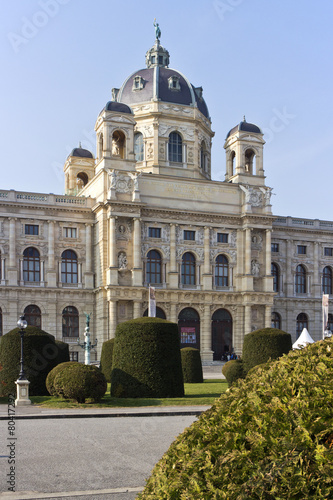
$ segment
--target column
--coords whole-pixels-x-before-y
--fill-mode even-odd
[[[273,278],[271,275],[271,230],[267,228],[266,233],[266,241],[265,262],[265,271],[264,286],[264,290],[267,292],[272,292],[273,290]]]
[[[249,305],[245,305],[244,325],[244,334],[247,334],[251,332],[251,306]]]
[[[245,231],[245,274],[250,276],[251,272],[251,229],[247,228]]]
[[[314,242],[314,257],[313,261],[314,261],[313,282],[313,295],[316,297],[320,297],[322,293],[321,283],[319,271],[319,246],[318,242]]]
[[[292,249],[293,240],[288,240],[287,243],[286,274],[286,280],[285,278],[286,288],[285,293],[288,298],[289,295],[289,297],[294,295],[294,286],[293,279],[294,273],[293,275],[291,271]]]
[[[5,278],[6,280],[5,271],[5,260],[2,256],[1,261],[1,280],[2,284],[5,284]]]
[[[133,261],[132,282],[133,286],[142,286],[142,282],[141,249],[141,224],[140,220],[137,216],[134,220],[133,248]]]
[[[18,272],[16,262],[16,218],[9,218],[9,265],[7,270],[7,274],[8,284],[14,286],[18,284]]]
[[[116,236],[116,217],[111,216],[108,220],[108,224],[109,228],[108,233],[108,247],[109,257],[108,255],[109,263],[109,268],[107,272],[107,285],[118,285],[118,272],[117,259]]]
[[[175,322],[173,323],[178,323],[177,310],[177,304],[175,303],[171,303],[170,306],[170,321]]]
[[[134,301],[133,304],[133,319],[141,317],[141,303],[137,301]]]
[[[85,274],[84,285],[86,289],[92,289],[94,285],[93,281],[92,262],[92,224],[87,224],[85,225],[86,231],[86,253]]]
[[[210,258],[210,228],[205,226],[204,231],[204,262],[203,285],[203,289],[206,290],[211,290],[212,288],[212,276]]]
[[[172,288],[177,289],[178,287],[178,275],[176,259],[176,225],[174,224],[170,224],[170,260],[169,283],[169,287]]]
[[[271,326],[271,315],[272,317],[271,307],[270,305],[266,305],[265,308],[265,328],[270,328]]]
[[[41,267],[40,276],[40,286],[44,286],[45,278],[44,269],[45,265],[44,267],[44,261],[40,261],[40,269]]]
[[[212,343],[211,338],[211,313],[209,304],[204,304],[204,310],[202,316],[202,321],[200,321],[200,333],[201,355],[202,361],[212,361],[213,359]]]
[[[109,301],[109,339],[114,338],[115,336],[115,332],[117,324],[117,301],[111,301],[113,300]]]
[[[56,271],[55,266],[55,255],[54,251],[55,245],[54,235],[55,225],[54,221],[49,220],[48,223],[48,264],[46,272],[46,279],[48,287],[56,287],[57,283]]]

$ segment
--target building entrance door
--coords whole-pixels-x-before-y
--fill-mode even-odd
[[[181,348],[188,347],[192,347],[200,350],[200,318],[198,313],[194,309],[190,308],[185,308],[179,313],[178,320],[178,327],[180,338]]]
[[[212,315],[212,340],[213,360],[221,360],[225,353],[232,352],[232,318],[229,312],[225,309],[219,309]]]

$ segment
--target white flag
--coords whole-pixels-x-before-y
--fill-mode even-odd
[[[327,328],[328,320],[328,311],[329,299],[329,295],[327,294],[323,294],[322,299],[322,311],[323,329],[323,340],[325,337],[325,333],[324,333]]]
[[[151,317],[156,317],[156,307],[155,288],[150,286],[149,286],[149,301],[148,316]]]

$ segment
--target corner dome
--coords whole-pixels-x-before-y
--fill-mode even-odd
[[[244,117],[243,121],[242,121],[237,125],[230,130],[227,135],[226,138],[227,139],[232,135],[239,131],[241,131],[253,133],[257,133],[261,134],[263,133],[262,131],[257,125],[247,122]]]
[[[71,157],[91,158],[93,159],[94,158],[92,153],[89,150],[83,149],[81,146],[77,148],[74,148],[70,154],[69,153],[68,158]]]
[[[133,114],[131,109],[128,105],[123,103],[123,102],[110,101],[109,100],[104,109],[105,111],[109,111],[123,113]]]

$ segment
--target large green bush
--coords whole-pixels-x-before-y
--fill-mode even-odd
[[[46,386],[47,390],[50,395],[54,396],[58,395],[54,387],[54,380],[57,374],[61,372],[64,368],[70,365],[77,364],[77,362],[73,361],[68,361],[59,364],[52,369],[48,374],[46,380]]]
[[[115,397],[184,397],[184,389],[181,362],[180,343],[177,324],[158,318],[144,317],[118,324],[116,331],[115,338],[111,379],[111,395]]]
[[[293,351],[278,359],[256,367],[251,376],[239,381],[216,401],[212,408],[202,414],[198,420],[182,433],[155,467],[143,493],[137,497],[143,500],[179,500],[183,499],[200,500],[220,499],[231,500],[326,500],[333,497],[333,390],[333,339],[313,343],[302,350]]]
[[[244,369],[242,360],[241,359],[237,359],[235,360],[231,360],[225,363],[222,369],[222,372],[226,379],[230,387],[233,383],[235,383],[238,379],[246,377],[245,376]]]
[[[55,394],[62,397],[75,400],[79,403],[85,403],[85,399],[92,398],[95,402],[99,402],[106,392],[107,384],[105,377],[97,367],[93,365],[85,365],[77,362],[69,363],[57,372],[53,381],[53,386]]]
[[[64,362],[68,362],[70,359],[69,351],[69,347],[68,343],[64,342],[61,341],[56,339],[55,341],[56,345],[58,348],[57,363],[59,364]]]
[[[38,328],[29,325],[25,330],[24,335],[24,368],[26,376],[30,383],[29,390],[29,395],[47,395],[48,393],[45,385],[45,381],[48,373],[61,361],[66,358],[69,359],[66,348],[61,348],[62,343],[57,343],[53,336]],[[15,328],[0,338],[0,396],[5,396],[9,394],[16,394],[16,386],[15,382],[18,378],[20,370],[20,350],[21,342],[19,328]]]
[[[184,383],[203,383],[203,375],[200,351],[197,349],[189,347],[181,348],[181,358],[183,377]]]
[[[257,330],[245,335],[244,340],[242,357],[245,373],[255,366],[266,362],[270,359],[276,359],[284,354],[287,354],[292,348],[292,343],[290,334],[278,329],[272,328],[266,328]]]
[[[111,380],[112,363],[114,344],[114,339],[110,339],[110,340],[104,342],[102,346],[101,356],[100,363],[100,368],[103,374],[105,375],[107,382],[110,382]]]

